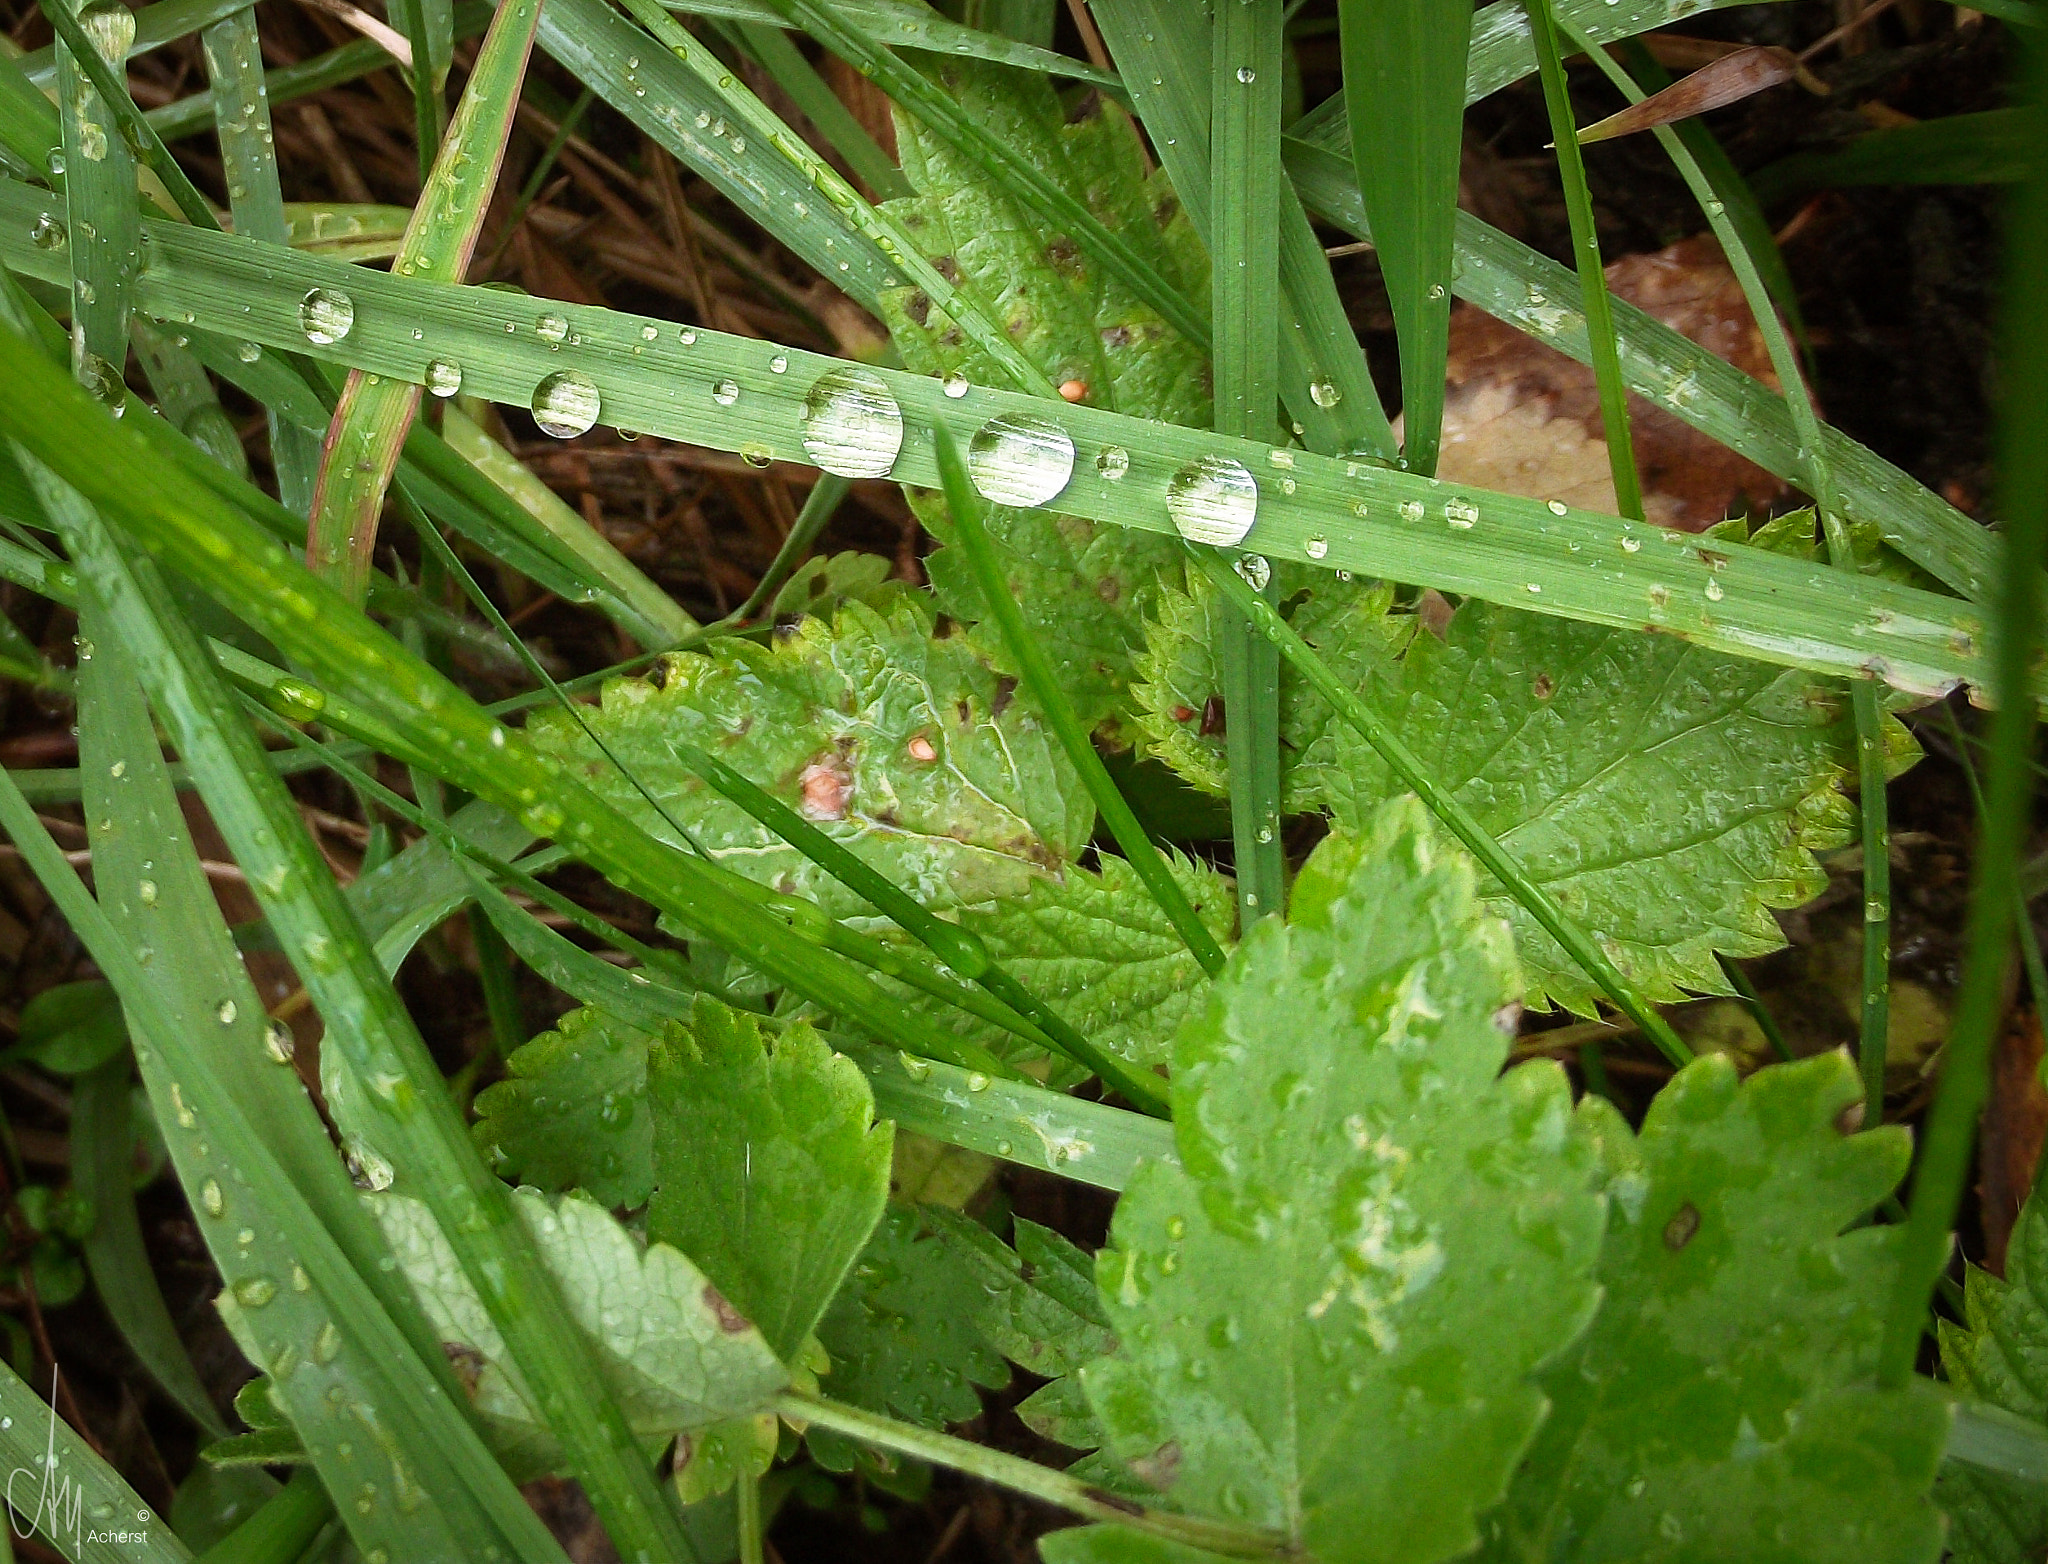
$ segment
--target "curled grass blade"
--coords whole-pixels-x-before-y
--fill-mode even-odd
[[[1619,514],[1632,520],[1644,519],[1643,496],[1635,460],[1627,404],[1627,387],[1623,379],[1590,194],[1554,18],[1548,0],[1527,0],[1527,7],[1564,195],[1611,473]]]
[[[1643,999],[1589,934],[1541,886],[1532,881],[1460,801],[1436,783],[1426,766],[1386,724],[1344,684],[1271,606],[1266,604],[1217,553],[1190,549],[1191,555],[1214,583],[1273,640],[1287,660],[1376,751],[1512,897],[1523,906],[1674,1065],[1684,1065],[1693,1055],[1655,1008]]]
[[[394,264],[395,273],[431,283],[462,282],[496,184],[540,14],[542,0],[507,0],[491,24],[447,135],[437,154]],[[418,384],[368,377],[352,372],[334,413],[313,503],[307,550],[316,572],[330,576],[345,596],[359,603],[365,595],[384,498],[419,404]],[[439,117],[423,97],[421,114]],[[412,0],[413,14],[423,12],[426,0]],[[421,90],[437,105],[439,97],[425,84]],[[415,78],[424,85],[430,74],[421,68]]]
[[[1458,89],[1466,70],[1472,10],[1465,0],[1339,0],[1346,101],[1363,111],[1349,116],[1351,158],[1373,231],[1400,342],[1406,463],[1423,474],[1435,472],[1442,420],[1453,260],[1453,236],[1464,106]]]

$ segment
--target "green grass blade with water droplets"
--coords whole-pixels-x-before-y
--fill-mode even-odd
[[[201,37],[232,223],[236,233],[270,243],[287,244],[289,232],[276,163],[273,132],[254,8],[239,10],[205,28]],[[270,447],[280,498],[287,508],[302,516],[308,515],[319,468],[320,439],[270,408],[266,413]]]
[[[1789,482],[1803,478],[1797,433],[1783,398],[1753,378],[1627,303],[1614,303],[1624,375],[1632,392]],[[1885,541],[1964,597],[1982,600],[1998,577],[2002,552],[1998,538],[1894,466],[1830,426],[1823,434],[1847,519],[1876,525]],[[1462,211],[1458,214],[1456,294],[1584,364],[1590,357],[1577,279],[1570,270]],[[1371,236],[1353,174],[1344,160],[1323,148],[1290,138],[1285,144],[1284,161],[1305,203],[1318,216],[1364,240]]]
[[[1832,673],[1876,672],[1896,686],[1937,693],[1984,676],[1975,607],[1875,578],[1848,576],[1738,545],[1703,548],[1697,539],[1523,498],[1439,483],[1409,474],[1074,406],[1056,412],[1078,451],[1118,446],[1131,456],[1125,476],[1112,482],[1081,460],[1055,502],[1059,511],[1164,533],[1173,527],[1164,500],[1171,477],[1198,457],[1234,458],[1257,477],[1258,519],[1244,545],[1272,559],[1293,559],[1603,624],[1659,629],[1741,656]],[[138,300],[154,314],[193,317],[279,347],[304,343],[298,306],[308,286],[346,287],[357,303],[353,331],[315,354],[388,376],[421,379],[432,356],[464,363],[465,383],[477,394],[521,406],[564,360],[522,323],[526,310],[493,289],[433,287],[166,223],[150,224],[151,265],[138,282]],[[703,330],[685,345],[670,324],[589,307],[555,307],[580,339],[576,362],[600,389],[604,420],[723,451],[758,444],[780,458],[802,460],[807,391],[842,361]],[[996,414],[1045,413],[1045,401],[981,387],[949,398],[936,380],[865,366],[903,410],[907,432],[892,477],[933,487],[937,473],[925,428],[942,421],[964,442]],[[0,258],[32,275],[63,275],[26,237],[48,194],[0,180]]]
[[[65,177],[65,211],[62,218],[39,218],[31,231],[33,242],[64,250],[62,236],[69,235],[73,373],[96,395],[119,404],[128,352],[128,322],[133,281],[139,265],[140,223],[134,162],[106,101],[84,72],[89,58],[97,62],[95,50],[104,49],[118,57],[125,56],[125,7],[106,8],[89,34],[64,7],[70,0],[52,0],[52,20],[67,30],[77,46],[58,49],[58,82]]]
[[[1406,461],[1415,471],[1434,473],[1441,430],[1453,261],[1453,228],[1463,127],[1462,83],[1466,74],[1472,12],[1465,0],[1339,0],[1346,99],[1363,111],[1351,117],[1350,155],[1372,226],[1400,345]]]
[[[130,340],[153,390],[161,417],[213,460],[238,477],[249,477],[247,457],[238,433],[222,407],[202,364],[171,336],[138,320],[131,319]]]
[[[1115,75],[1044,47],[957,22],[924,5],[905,0],[834,0],[834,10],[849,21],[889,40],[893,48],[1014,65],[1022,69],[1112,88],[1118,84]],[[765,0],[670,0],[666,8],[679,13],[786,28],[792,25]]]
[[[1234,437],[1270,439],[1277,400],[1279,311],[1279,138],[1283,18],[1281,0],[1245,0],[1216,8],[1211,29],[1210,235],[1216,429]],[[1281,911],[1285,894],[1285,855],[1280,837],[1279,660],[1277,648],[1242,614],[1227,617],[1220,650],[1236,884],[1242,928]],[[1269,582],[1253,589],[1270,595]]]
[[[1592,205],[1567,80],[1549,0],[1526,0],[1570,229],[1613,486],[1619,515],[1632,519],[1644,519],[1643,498],[1630,429],[1626,385],[1623,378]],[[1373,206],[1368,190],[1367,209],[1370,216]]]
[[[1211,580],[1270,636],[1291,664],[1374,749],[1507,892],[1572,956],[1582,969],[1676,1066],[1693,1057],[1658,1011],[1640,996],[1598,944],[1543,888],[1521,871],[1517,862],[1450,791],[1438,785],[1427,767],[1385,723],[1337,677],[1277,613],[1250,589],[1218,554],[1191,552]]]
[[[777,24],[743,23],[733,29],[745,48],[781,88],[878,201],[913,194],[900,169],[824,81]]]
[[[49,151],[58,145],[61,134],[58,117],[52,105],[21,71],[20,62],[0,56],[0,143],[38,179],[49,179]]]
[[[1075,199],[976,123],[944,89],[904,63],[863,28],[817,0],[767,0],[774,9],[876,82],[884,91],[1024,204],[1039,213],[1057,232],[1061,231],[1192,342],[1207,345],[1208,323],[1157,271]]]
[[[517,106],[541,9],[541,0],[505,0],[492,23],[414,212],[393,271],[429,284],[463,282],[492,195]],[[307,552],[316,572],[330,577],[347,598],[360,603],[366,592],[384,498],[422,394],[418,383],[368,377],[357,371],[350,374],[330,426],[310,521]],[[429,370],[429,384],[436,394],[449,395],[460,383],[460,370],[438,360]],[[334,318],[324,329],[349,329],[330,299],[322,305]]]
[[[1393,436],[1354,330],[1350,325],[1322,247],[1298,199],[1283,186],[1280,204],[1280,275],[1286,301],[1280,344],[1281,395],[1308,448],[1328,454],[1365,452],[1390,459],[1396,454]],[[1093,12],[1130,85],[1133,104],[1196,230],[1207,239],[1211,230],[1210,175],[1211,108],[1207,30],[1188,27],[1176,0],[1097,0]]]

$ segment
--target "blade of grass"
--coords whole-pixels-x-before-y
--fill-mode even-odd
[[[387,13],[409,44],[414,67],[410,72],[414,111],[416,149],[422,186],[430,178],[433,164],[441,145],[447,111],[444,92],[447,67],[447,55],[437,64],[433,57],[433,44],[427,16],[428,0],[387,0]],[[435,8],[445,14],[448,10],[445,0]]]
[[[246,1520],[202,1554],[202,1564],[282,1564],[303,1557],[324,1528],[335,1518],[335,1509],[313,1468],[297,1467],[289,1481]]]
[[[1866,1124],[1874,1129],[1883,1123],[1885,1072],[1889,1041],[1890,873],[1887,804],[1888,756],[1876,683],[1866,678],[1852,681],[1851,690],[1856,736],[1863,859],[1863,944],[1859,1054],[1866,1102]],[[1806,487],[1815,500],[1832,563],[1840,571],[1855,573],[1858,567],[1818,417],[1793,344],[1773,306],[1760,267],[1707,174],[1674,128],[1658,126],[1654,132],[1699,202],[1744,292],[1782,386],[1805,454]],[[1641,101],[1643,91],[1604,53],[1590,48],[1587,53],[1631,102]]]
[[[1923,1133],[1899,1271],[1888,1314],[1879,1371],[1880,1385],[1905,1384],[1917,1359],[1930,1294],[1951,1253],[1954,1218],[1969,1174],[1971,1148],[1987,1090],[1990,1047],[2000,1023],[2017,883],[2033,789],[2030,758],[2035,721],[2029,673],[2041,635],[2040,566],[2048,539],[2048,288],[2048,162],[2041,163],[2016,193],[2007,213],[1998,498],[2012,567],[2001,575],[1993,645],[1995,710],[1985,792],[1989,803],[1974,851],[1966,962],[1934,1105]],[[2023,51],[2026,102],[2048,115],[2048,39],[2029,33]]]
[[[166,334],[138,320],[131,320],[130,341],[154,392],[161,416],[210,458],[237,477],[248,478],[249,470],[245,451],[200,362]]]
[[[1280,0],[1245,0],[1215,8],[1211,32],[1210,242],[1216,429],[1227,436],[1270,438],[1277,387],[1279,263],[1279,141],[1283,15]],[[1225,710],[1229,793],[1240,924],[1245,930],[1285,906],[1285,861],[1279,817],[1280,786],[1278,649],[1245,616],[1226,616],[1219,654]],[[1269,579],[1253,589],[1270,595]]]
[[[1684,1065],[1693,1055],[1657,1010],[1643,999],[1595,940],[1531,877],[1454,795],[1442,787],[1396,733],[1308,647],[1277,612],[1245,584],[1219,554],[1190,547],[1190,556],[1217,586],[1274,641],[1288,661],[1379,754],[1410,789],[1468,849],[1505,892],[1523,906],[1674,1065]]]
[[[446,137],[440,145],[394,265],[394,273],[430,284],[463,281],[497,181],[541,11],[541,0],[505,0],[488,30]],[[307,547],[314,571],[331,579],[346,598],[361,603],[366,593],[384,499],[419,404],[419,384],[351,373],[333,415],[312,508]],[[438,96],[423,86],[422,115],[438,117]],[[429,74],[422,68],[415,77],[424,84]],[[416,16],[426,0],[412,0]]]
[[[1598,623],[1656,628],[1738,655],[1838,674],[1873,672],[1897,686],[1936,693],[1982,677],[1978,616],[1971,606],[1871,577],[1853,577],[1735,544],[1702,552],[1697,540],[1519,497],[1445,485],[1418,476],[1126,417],[1095,408],[1061,405],[1055,414],[1080,451],[1117,447],[1129,453],[1127,476],[1111,482],[1082,460],[1055,502],[1061,512],[1164,533],[1174,526],[1164,502],[1173,476],[1194,460],[1220,457],[1287,480],[1261,484],[1255,528],[1244,543],[1270,559],[1294,559]],[[315,352],[379,374],[420,378],[431,355],[463,364],[466,386],[518,406],[563,362],[543,341],[504,330],[525,317],[519,303],[492,289],[421,287],[404,280],[161,223],[149,227],[152,263],[138,283],[138,300],[153,314],[208,320],[276,346],[304,342],[297,311],[308,286],[346,287],[358,305],[349,337]],[[564,304],[556,308],[580,340],[574,362],[600,391],[605,419],[723,451],[745,445],[801,461],[805,397],[841,360],[695,329],[688,344],[647,318]],[[950,398],[937,381],[872,367],[904,413],[907,436],[891,477],[935,487],[937,471],[926,429],[943,422],[963,441],[997,414],[1044,411],[1045,401],[980,387]],[[56,269],[24,236],[49,197],[0,181],[0,257],[32,274]],[[18,389],[0,383],[0,407],[25,408]],[[738,393],[731,407],[711,395],[727,379]],[[232,482],[213,467],[207,485]],[[411,337],[432,328],[432,345]]]
[[[1802,470],[1798,436],[1783,398],[1756,380],[1627,303],[1615,302],[1614,315],[1621,339],[1623,369],[1630,391],[1781,477],[1800,482]],[[2001,552],[1999,538],[1890,464],[1831,427],[1823,429],[1827,453],[1849,521],[1874,524],[1888,543],[1959,594],[1981,601],[1999,576]],[[1452,286],[1458,296],[1584,364],[1591,360],[1577,279],[1573,272],[1465,213],[1459,213],[1456,227],[1458,264]],[[1372,238],[1353,175],[1343,158],[1290,137],[1282,154],[1297,190],[1312,213],[1361,239]]]
[[[235,11],[202,30],[201,37],[232,224],[236,234],[274,244],[288,243],[289,233],[276,164],[273,132],[254,8]],[[281,502],[302,518],[309,514],[320,458],[320,440],[273,409],[265,409],[269,441]]]
[[[1527,8],[1567,211],[1612,479],[1619,515],[1640,521],[1644,516],[1642,490],[1634,455],[1627,405],[1627,388],[1622,373],[1589,189],[1550,0],[1527,0]]]
[[[1441,430],[1453,261],[1453,228],[1463,124],[1462,82],[1466,73],[1472,12],[1465,0],[1339,0],[1346,100],[1363,111],[1351,116],[1351,157],[1372,226],[1401,349],[1405,461],[1412,470],[1434,473]]]
[[[913,191],[904,175],[776,24],[744,23],[734,26],[733,33],[856,175],[878,201],[909,196]]]
[[[766,0],[774,10],[871,79],[896,101],[1085,251],[1192,342],[1208,345],[1208,324],[1178,292],[1118,236],[1105,227],[1087,208],[971,118],[942,88],[901,61],[863,27],[816,0]],[[638,15],[639,0],[631,0]]]
[[[1212,977],[1221,971],[1225,958],[1107,770],[1088,733],[1060,685],[1050,660],[1024,619],[981,518],[981,503],[972,491],[956,442],[943,427],[936,431],[939,474],[959,540],[1006,647],[1022,673],[1024,686],[1083,780],[1103,820],[1146,889],[1205,971]]]
[[[20,62],[0,55],[0,144],[38,179],[61,185],[61,176],[52,176],[49,152],[58,145],[61,134],[58,116],[53,106],[23,73]]]
[[[119,19],[112,18],[89,39],[62,0],[52,0],[48,9],[53,23],[61,17],[58,85],[65,166],[66,222],[56,231],[69,233],[72,374],[103,400],[119,404],[126,394],[122,384],[128,353],[128,323],[140,232],[133,159],[116,126],[111,107],[92,82],[89,66],[105,64],[97,52],[102,46],[118,56],[126,55]]]
[[[135,1201],[134,1152],[136,1127],[131,1109],[131,1060],[125,1052],[115,1060],[74,1080],[70,1132],[72,1178],[77,1191],[95,1213],[93,1229],[81,1245],[99,1297],[123,1341],[166,1395],[208,1438],[224,1438],[229,1431],[191,1360],[173,1322],[144,1247]]]

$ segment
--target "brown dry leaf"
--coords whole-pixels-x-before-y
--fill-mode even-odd
[[[1467,304],[1459,304],[1453,312],[1439,477],[1613,514],[1615,501],[1592,370]],[[1776,390],[1761,332],[1712,236],[1701,235],[1652,254],[1624,257],[1605,268],[1610,291]],[[1628,402],[1648,519],[1660,525],[1698,532],[1735,512],[1766,506],[1788,492],[1786,483],[1638,397]]]
[[[1996,1274],[2004,1275],[2006,1248],[2019,1210],[2030,1192],[2048,1126],[2048,1091],[2042,1084],[2043,1037],[2039,1018],[2030,1008],[2016,1008],[2009,1018],[1994,1056],[1992,1088],[1983,1117],[1980,1156],[1980,1208],[1985,1247],[1981,1263]]]
[[[1631,106],[1579,131],[1580,144],[1591,144],[1681,120],[1736,102],[1793,78],[1799,69],[1799,61],[1788,49],[1749,45],[1726,54]]]

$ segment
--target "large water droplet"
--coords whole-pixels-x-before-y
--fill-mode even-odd
[[[355,312],[352,299],[343,291],[316,286],[303,296],[299,309],[299,322],[308,340],[316,345],[330,345],[346,337],[353,326]]]
[[[1263,591],[1271,579],[1271,565],[1264,556],[1256,554],[1247,554],[1234,561],[1236,573],[1256,591]]]
[[[202,1207],[209,1216],[219,1219],[225,1212],[225,1199],[218,1181],[209,1177],[202,1184],[200,1194]]]
[[[740,392],[736,382],[728,378],[721,380],[714,385],[712,394],[715,402],[722,406],[732,406],[737,402]]]
[[[1203,456],[1181,468],[1169,483],[1166,495],[1167,510],[1180,534],[1191,541],[1222,546],[1236,545],[1248,533],[1256,517],[1258,495],[1257,482],[1242,464],[1230,458]]]
[[[125,60],[136,36],[137,24],[134,12],[117,0],[92,0],[78,12],[78,24],[102,57],[111,64],[117,64]]]
[[[1057,496],[1070,481],[1075,455],[1073,441],[1059,425],[1032,413],[998,415],[973,435],[968,452],[969,473],[977,490],[991,502],[1024,507],[1042,505]]]
[[[1106,481],[1120,481],[1128,472],[1130,463],[1129,452],[1120,446],[1106,446],[1099,454],[1096,460],[1096,466],[1099,476]]]
[[[237,1282],[233,1290],[238,1301],[248,1307],[262,1307],[274,1298],[277,1291],[276,1284],[266,1276],[252,1276]]]
[[[427,366],[423,382],[427,390],[436,397],[445,398],[454,396],[461,388],[463,376],[460,366],[450,361],[435,359]]]
[[[267,1022],[264,1035],[265,1051],[273,1061],[284,1064],[290,1064],[295,1057],[296,1041],[292,1027],[282,1019],[272,1018]]]
[[[1307,557],[1313,560],[1320,560],[1326,557],[1329,545],[1325,537],[1319,534],[1307,539],[1304,544],[1304,551]]]
[[[833,369],[811,388],[804,403],[802,444],[812,461],[826,473],[849,478],[884,477],[890,472],[903,444],[903,422],[898,404],[879,377],[859,369]]]
[[[557,314],[549,313],[540,316],[536,324],[536,334],[545,341],[558,344],[565,340],[569,330],[567,321]]]
[[[956,399],[964,397],[971,388],[971,384],[965,374],[955,371],[944,378],[941,385],[942,392],[949,398]]]
[[[1342,401],[1342,393],[1333,383],[1325,378],[1311,383],[1309,389],[1311,399],[1318,407],[1326,409],[1333,408]]]
[[[120,372],[105,358],[88,352],[76,366],[77,379],[96,399],[109,407],[118,417],[125,406],[127,388]]]
[[[601,408],[599,389],[588,377],[574,371],[557,371],[544,378],[534,390],[531,407],[537,426],[549,436],[566,439],[582,435],[596,424]]]
[[[334,1323],[330,1321],[323,1324],[315,1339],[313,1350],[315,1361],[323,1365],[330,1363],[338,1356],[343,1344],[341,1335]]]
[[[31,240],[38,249],[53,250],[65,247],[68,243],[68,232],[64,224],[45,212],[38,215],[30,230]]]

